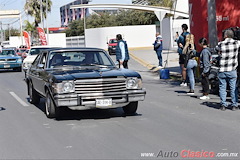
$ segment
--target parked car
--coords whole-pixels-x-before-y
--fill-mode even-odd
[[[45,50],[47,50],[52,48],[56,48],[58,47],[44,46],[33,46],[35,47],[31,47],[31,49],[27,52],[29,53],[25,54],[26,58],[23,61],[22,67],[24,72],[26,72],[29,68],[39,53],[40,53]]]
[[[108,46],[108,51],[110,55],[114,53],[116,53],[117,39],[110,39],[108,43],[107,42]]]
[[[41,96],[45,98],[45,104],[46,116],[49,118],[59,117],[62,109],[67,107],[73,110],[101,109],[105,109],[121,107],[126,114],[134,114],[138,107],[138,101],[144,101],[146,92],[142,87],[142,80],[140,74],[132,70],[117,68],[108,53],[102,49],[90,48],[68,49],[54,50],[43,52],[38,55],[30,68],[27,72],[26,80],[29,98],[30,103],[38,104]]]
[[[16,52],[17,52],[17,55],[22,57],[23,53],[26,52],[27,49],[25,48],[18,48]]]
[[[0,52],[0,69],[12,69],[16,71],[21,72],[22,68],[22,58],[16,54],[15,50],[13,49],[2,49],[2,52]]]

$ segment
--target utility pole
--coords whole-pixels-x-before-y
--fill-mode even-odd
[[[46,0],[46,21],[47,35],[47,45],[49,45],[49,34],[48,21],[48,0]]]
[[[209,40],[210,47],[214,47],[216,46],[218,42],[217,33],[217,29],[216,14],[216,4],[215,0],[208,0],[208,20]]]
[[[1,34],[0,35],[1,37],[0,42],[4,41],[3,40],[3,33],[2,26],[2,22],[0,20],[0,26],[1,24],[0,30],[1,28]]]

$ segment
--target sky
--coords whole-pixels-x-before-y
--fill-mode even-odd
[[[48,26],[51,27],[60,27],[61,24],[60,19],[60,7],[64,5],[74,1],[75,0],[52,0],[52,9],[51,13],[48,14],[49,18],[48,19]],[[19,10],[21,13],[24,9],[24,5],[26,1],[27,0],[0,0],[0,10]],[[91,0],[93,1],[89,3],[96,4],[112,4],[116,3],[127,4],[131,4],[132,0]],[[20,23],[16,18],[14,19],[0,19],[1,22],[2,20],[3,26],[4,30],[5,29],[7,28],[7,24],[10,24],[11,27],[16,28],[20,28]],[[27,20],[31,22],[33,22],[33,18],[30,17],[25,14],[23,14],[22,19],[22,21]]]

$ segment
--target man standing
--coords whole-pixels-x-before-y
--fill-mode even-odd
[[[158,31],[156,34],[156,39],[154,43],[153,42],[154,47],[154,51],[155,50],[159,61],[159,65],[158,68],[162,68],[163,67],[162,62],[162,47],[163,49],[162,44],[162,37],[159,33]]]
[[[178,47],[179,61],[182,77],[182,83],[179,85],[183,86],[187,86],[187,85],[186,76],[187,78],[186,72],[187,68],[186,70],[186,53],[183,53],[183,50],[185,46],[186,40],[186,36],[190,34],[187,30],[188,30],[188,28],[187,24],[183,24],[182,27],[182,31],[183,31],[181,35],[178,37],[177,41]]]
[[[231,30],[227,30],[224,32],[224,36],[225,40],[221,42],[220,41],[216,47],[216,49],[220,56],[220,68],[218,76],[219,80],[219,91],[221,102],[221,104],[220,109],[224,111],[224,109],[225,111],[227,106],[226,97],[227,93],[226,92],[227,83],[229,83],[230,89],[232,110],[237,110],[238,106],[236,97],[235,92],[237,76],[237,71],[236,71],[238,64],[238,52],[240,48],[240,44],[239,41],[233,39],[234,35],[233,31]]]
[[[123,68],[126,68],[127,70],[128,66],[128,60],[130,59],[129,56],[128,47],[126,41],[123,41],[122,36],[121,34],[118,34],[117,33],[116,38],[118,42],[116,48],[116,59],[119,63],[119,67],[120,69],[123,65]]]

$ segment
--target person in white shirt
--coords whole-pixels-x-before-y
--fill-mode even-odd
[[[118,34],[117,33],[116,38],[118,42],[116,48],[116,59],[119,63],[119,67],[120,69],[123,65],[123,68],[126,68],[127,70],[128,66],[128,60],[130,59],[129,56],[128,47],[126,41],[123,41],[122,36],[121,34]]]

